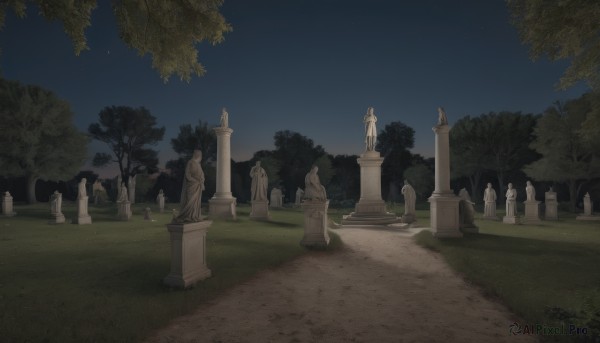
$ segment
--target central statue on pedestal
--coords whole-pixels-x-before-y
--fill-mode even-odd
[[[364,117],[363,121],[365,126],[365,135],[366,151],[374,151],[376,143],[377,135],[376,125],[377,117],[373,114],[374,109],[371,107],[369,107],[367,113]]]

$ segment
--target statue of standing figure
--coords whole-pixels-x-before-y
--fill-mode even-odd
[[[367,113],[364,117],[363,121],[365,125],[365,135],[366,151],[374,151],[376,143],[377,136],[376,123],[377,119],[373,112],[375,110],[371,107],[369,107]]]
[[[409,184],[407,180],[404,180],[404,185],[401,190],[401,193],[404,197],[405,209],[403,217],[403,222],[408,222],[404,219],[407,218],[412,217],[411,223],[413,221],[416,214],[415,206],[416,202],[416,194],[414,188]]]
[[[117,200],[117,202],[125,202],[129,201],[128,192],[128,191],[124,181],[122,183],[119,190],[119,196]]]
[[[497,219],[496,214],[496,204],[497,196],[496,192],[491,183],[487,183],[487,187],[484,192],[484,196],[483,198],[485,206],[484,209],[484,218],[490,218]]]
[[[475,202],[472,202],[469,194],[466,188],[462,188],[459,192],[458,196],[459,196],[461,200],[459,204],[459,210],[460,223],[461,227],[473,227],[474,223],[475,211],[473,206]]]
[[[443,125],[448,125],[447,117],[443,107],[438,107],[438,124],[436,124],[440,126]]]
[[[62,194],[56,190],[55,191],[51,196],[50,200],[51,206],[51,214],[56,215],[60,214],[61,212],[62,198]]]
[[[86,178],[82,178],[79,183],[78,186],[78,194],[77,199],[82,199],[85,197],[87,197],[86,184]]]
[[[536,192],[535,189],[532,184],[531,181],[527,181],[526,184],[527,184],[526,189],[527,201],[535,201]]]
[[[251,168],[250,175],[252,179],[251,186],[251,200],[263,201],[267,201],[267,195],[268,177],[265,170],[261,166],[261,162],[257,161],[255,166]]]
[[[517,215],[516,200],[517,194],[517,190],[513,188],[513,184],[509,182],[507,191],[505,197],[506,195],[506,216],[509,217],[513,217]]]
[[[222,128],[228,128],[228,112],[227,112],[225,107],[223,107],[222,110],[222,112],[220,120],[220,124]]]
[[[313,200],[322,201],[326,201],[327,197],[325,188],[320,182],[318,174],[317,175],[318,170],[318,166],[313,166],[305,178],[305,193],[304,198]]]
[[[200,162],[202,158],[202,152],[199,150],[194,150],[193,156],[187,163],[183,183],[180,204],[181,208],[177,216],[173,220],[174,223],[192,223],[202,221],[201,212],[201,198],[204,187],[205,176],[201,167]]]

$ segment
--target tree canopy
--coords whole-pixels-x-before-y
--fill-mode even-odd
[[[535,60],[545,55],[551,60],[570,59],[571,63],[560,80],[559,87],[563,89],[570,87],[580,80],[587,80],[591,87],[595,89],[600,89],[600,19],[600,2],[595,0],[563,0],[559,1],[537,0],[506,0],[512,15],[512,20],[518,29],[523,43],[530,45],[530,55]]]
[[[4,128],[0,137],[0,164],[2,168],[0,172],[5,176],[27,176],[28,202],[32,203],[36,202],[35,185],[38,179],[47,179],[56,181],[70,179],[86,161],[87,145],[88,141],[87,137],[76,129],[72,121],[73,114],[68,103],[56,97],[54,93],[34,85],[23,85],[18,82],[0,79],[0,122]]]
[[[206,40],[214,45],[224,40],[223,34],[233,30],[218,10],[224,0],[172,0],[168,1],[152,0],[113,0],[111,4],[116,18],[120,37],[127,46],[136,50],[140,56],[151,54],[153,68],[157,70],[163,80],[167,81],[173,74],[177,74],[181,79],[189,81],[192,75],[202,76],[206,71],[198,60],[197,44]],[[41,15],[49,20],[57,20],[63,23],[64,30],[73,43],[76,56],[88,48],[85,31],[91,24],[92,12],[97,6],[97,0],[9,0],[0,2],[0,29],[4,26],[6,11],[10,8],[18,17],[25,18],[28,2],[36,3]]]
[[[96,153],[93,160],[93,165],[97,167],[105,166],[113,162],[117,163],[123,180],[127,180],[129,176],[133,176],[143,171],[150,173],[158,171],[158,164],[157,151],[148,148],[148,146],[155,145],[163,139],[165,128],[156,128],[156,119],[145,107],[134,108],[123,106],[111,106],[103,109],[99,114],[99,122],[90,125],[88,131],[91,137],[107,144],[113,154],[101,153]]]
[[[403,183],[402,177],[404,170],[411,165],[412,155],[408,149],[414,148],[414,129],[399,121],[395,121],[386,125],[382,131],[378,134],[377,141],[376,150],[379,151],[384,159],[382,166],[382,183],[387,186],[383,188],[385,199],[386,195],[386,191],[393,191],[392,194],[398,194],[397,190]]]

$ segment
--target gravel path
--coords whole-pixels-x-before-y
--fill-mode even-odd
[[[156,333],[147,342],[352,342],[534,342],[533,336],[509,336],[509,325],[518,320],[503,306],[484,298],[476,288],[466,283],[450,269],[440,256],[416,245],[408,233],[373,229],[345,228],[336,231],[345,243],[345,248],[335,253],[311,252],[276,269],[264,271],[249,281],[234,287],[217,299],[200,307],[191,315],[178,318]]]

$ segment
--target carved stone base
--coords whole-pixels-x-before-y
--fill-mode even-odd
[[[61,224],[66,222],[66,220],[63,213],[59,213],[57,214],[53,214],[51,219],[47,222],[50,224]]]
[[[541,221],[539,215],[539,207],[540,201],[536,201],[535,200],[531,201],[526,201],[524,202],[525,206],[525,214],[523,218],[522,219],[522,223],[533,224],[537,224],[541,223]]]
[[[328,219],[327,212],[329,200],[325,201],[304,201],[301,205],[304,212],[304,236],[300,243],[303,247],[318,248],[323,248],[328,246],[330,239],[328,232]]]
[[[117,202],[118,206],[118,210],[117,219],[124,221],[126,221],[130,220],[132,215],[131,208],[131,204],[128,200],[123,202]]]
[[[166,285],[178,288],[186,288],[201,280],[205,279],[211,276],[211,272],[206,265],[206,233],[213,221],[202,221],[202,222],[183,224],[168,224],[167,227],[170,235],[171,247],[171,268],[170,273],[162,280]]]
[[[434,236],[440,238],[458,238],[463,236],[459,226],[459,206],[460,198],[452,193],[445,194],[439,193],[435,193],[427,200],[430,204],[430,215],[431,227],[434,232]]]
[[[502,221],[506,224],[519,224],[519,217],[517,216],[504,216]]]
[[[232,198],[218,198],[212,197],[214,198],[209,199],[209,215],[214,218],[236,219],[236,198],[230,197]]]
[[[416,216],[413,214],[403,214],[401,218],[401,222],[404,223],[410,224],[411,223],[416,222]]]
[[[545,206],[545,212],[544,219],[547,220],[558,220],[558,203],[555,201],[546,201]]]
[[[77,217],[72,220],[72,223],[81,225],[84,224],[92,224],[92,221],[91,216],[87,215],[88,216]]]
[[[367,200],[361,199],[355,206],[355,213],[364,214],[373,214],[378,213],[382,214],[386,213],[386,203],[382,200]]]
[[[256,200],[251,202],[251,206],[250,219],[264,220],[268,220],[271,218],[270,217],[268,209],[268,201],[258,201]]]

